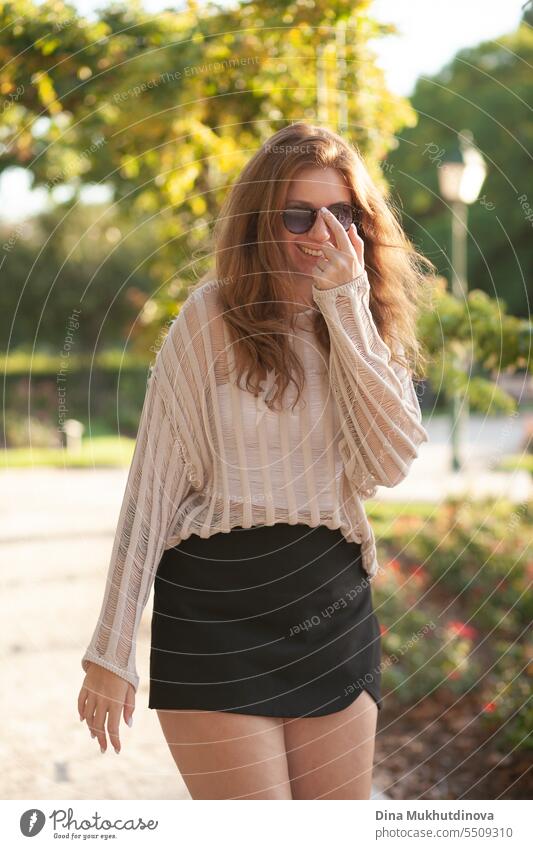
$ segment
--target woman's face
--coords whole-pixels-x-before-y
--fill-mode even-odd
[[[284,208],[303,206],[319,209],[322,205],[328,207],[336,203],[352,203],[352,195],[344,180],[343,175],[333,168],[306,167],[301,169],[289,185]],[[296,272],[300,275],[312,275],[312,270],[322,255],[320,251],[321,246],[326,243],[337,247],[334,236],[327,227],[322,215],[318,214],[311,229],[304,234],[294,234],[287,230],[283,223],[283,219],[280,215],[282,245],[287,259],[288,270]],[[305,254],[304,249],[320,253],[317,255]]]

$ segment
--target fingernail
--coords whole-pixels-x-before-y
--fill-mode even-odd
[[[102,754],[103,753],[105,752],[105,748],[101,746],[100,749]]]
[[[127,720],[127,725],[130,727],[132,727],[133,718],[130,716]]]
[[[115,750],[114,748],[116,754],[119,754],[120,752],[120,750],[115,748]]]
[[[80,715],[79,717],[80,721],[84,722],[83,721],[84,717]]]
[[[91,738],[93,738],[93,740],[96,736],[92,731],[91,733]]]

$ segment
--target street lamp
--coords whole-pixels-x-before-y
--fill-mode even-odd
[[[443,198],[451,204],[452,216],[452,243],[451,248],[452,270],[452,294],[458,298],[466,298],[468,290],[467,275],[467,206],[477,200],[487,172],[485,161],[473,142],[473,133],[469,130],[462,130],[458,135],[458,146],[445,157],[438,169],[439,190]],[[466,425],[468,414],[468,399],[464,397],[462,405],[458,391],[452,398],[452,468],[456,471],[462,468],[459,453],[460,433]]]

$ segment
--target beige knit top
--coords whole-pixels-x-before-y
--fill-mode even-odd
[[[203,538],[241,526],[282,522],[339,529],[347,540],[361,543],[363,565],[371,580],[378,570],[375,539],[362,502],[375,494],[378,485],[393,487],[406,476],[420,444],[428,440],[413,382],[405,369],[391,359],[391,351],[379,335],[369,308],[369,283],[366,271],[351,281],[327,290],[311,287],[315,306],[298,313],[290,339],[305,368],[306,379],[302,397],[295,409],[296,387],[291,382],[284,393],[284,410],[270,410],[265,403],[276,377],[270,372],[258,397],[236,385],[234,350],[217,296],[221,282],[212,280],[193,290],[174,319],[151,368],[134,453],[117,526],[102,605],[96,628],[81,662],[86,672],[88,660],[111,670],[138,688],[135,652],[137,633],[163,551],[196,534]],[[330,340],[329,363],[315,336],[311,320],[314,309],[320,309],[327,323]]]

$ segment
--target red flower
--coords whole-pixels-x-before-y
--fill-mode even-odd
[[[496,708],[496,706],[495,702],[490,702],[486,703],[483,708],[483,711],[489,713],[493,712]]]
[[[415,565],[410,567],[410,579],[414,581],[415,583],[419,584],[424,581],[426,574],[427,574],[425,568],[421,565]]]
[[[457,620],[455,620],[450,622],[448,626],[453,633],[458,636],[461,636],[467,639],[474,639],[478,635],[478,631],[474,627],[467,625],[467,624]]]
[[[382,635],[388,632],[389,628],[385,626],[382,624],[380,624],[380,631]]]
[[[398,560],[393,558],[389,561],[388,566],[391,570],[395,571],[399,571],[400,569],[400,564]]]

